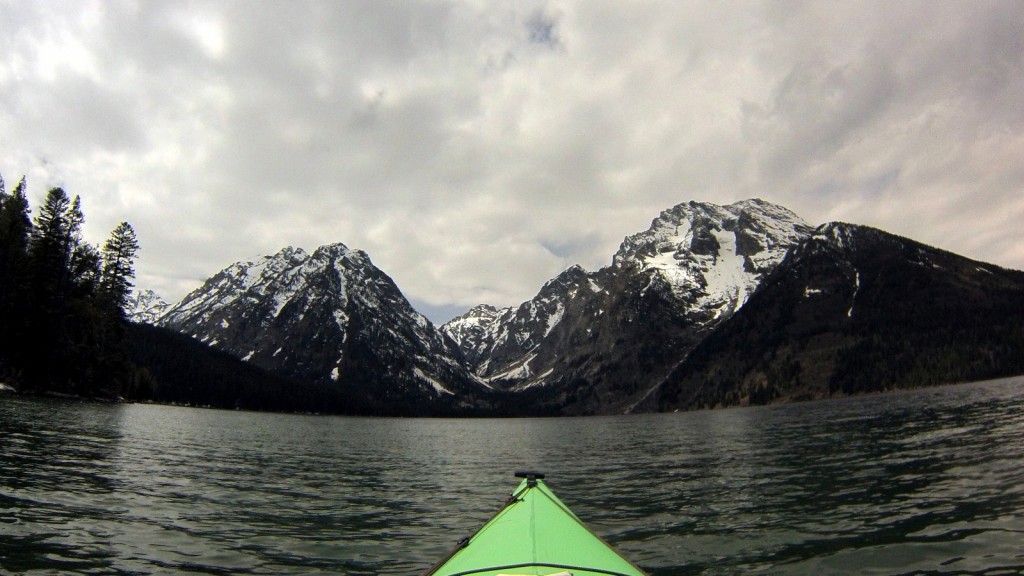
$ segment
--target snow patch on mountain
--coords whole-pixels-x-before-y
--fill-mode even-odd
[[[454,395],[454,393],[443,386],[440,382],[424,373],[421,368],[417,366],[414,369],[414,374],[419,378],[430,384],[435,391],[439,394],[443,394]]]

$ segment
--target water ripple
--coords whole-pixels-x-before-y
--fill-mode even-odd
[[[1024,379],[796,405],[697,413],[580,419],[422,420],[308,417],[147,406],[115,406],[9,398],[0,399],[0,571],[20,573],[141,574],[416,574],[488,519],[512,487],[511,470],[534,467],[548,471],[550,485],[593,528],[653,574],[1003,574],[1024,572],[1024,487],[1019,470],[1024,458]]]

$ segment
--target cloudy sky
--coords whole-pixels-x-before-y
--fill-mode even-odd
[[[336,241],[365,251],[433,321],[443,321],[477,303],[513,305],[532,297],[544,282],[575,262],[591,270],[607,265],[624,236],[644,230],[661,210],[692,199],[723,204],[755,196],[787,206],[813,225],[836,220],[872,225],[977,259],[1024,270],[1024,1],[785,2],[396,0],[282,1],[0,1],[0,173],[10,185],[26,174],[34,208],[51,186],[82,196],[88,240],[100,244],[119,221],[130,221],[141,239],[136,284],[175,302],[225,265],[293,245],[308,249]]]

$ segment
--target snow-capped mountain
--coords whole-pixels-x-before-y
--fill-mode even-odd
[[[546,284],[535,298],[516,307],[503,309],[479,306],[441,328],[458,343],[476,374],[498,388],[536,393],[539,402],[560,405],[570,413],[619,412],[629,409],[648,395],[706,334],[740,308],[791,248],[809,236],[813,229],[787,209],[756,199],[725,206],[692,202],[663,211],[647,231],[627,237],[613,259],[612,265],[592,273],[574,266]]]
[[[565,313],[568,301],[576,296],[582,288],[591,287],[588,274],[581,266],[573,266],[545,284],[536,297],[517,307],[504,308],[499,310],[487,305],[476,306],[467,313],[448,322],[441,329],[458,343],[471,367],[480,376],[500,383],[513,383],[529,377],[532,373],[528,364],[533,357],[529,354],[543,344],[544,340],[561,321]]]
[[[743,305],[767,273],[775,268],[789,249],[809,236],[813,228],[788,209],[754,198],[727,206],[690,202],[662,212],[647,231],[626,238],[614,258],[614,265],[652,274],[653,282],[664,283],[685,306],[695,320],[702,324],[727,316]]]
[[[335,387],[351,401],[354,411],[390,413],[444,413],[472,407],[485,387],[465,369],[461,351],[408,303],[392,280],[371,262],[364,252],[350,249],[340,243],[320,247],[311,254],[297,248],[286,248],[274,255],[232,265],[207,280],[205,284],[167,311],[160,323],[277,374],[303,381]]]
[[[315,410],[320,398],[344,412],[379,414],[581,414],[680,409],[816,397],[1024,372],[1024,274],[971,260],[866,227],[832,223],[814,229],[785,208],[755,198],[725,206],[690,201],[662,212],[647,230],[624,238],[610,265],[592,273],[574,265],[546,283],[533,299],[513,307],[477,306],[438,329],[412,308],[391,279],[362,252],[334,243],[309,253],[296,248],[229,266],[161,315],[156,295],[140,295],[132,305],[148,318],[301,384],[307,401],[287,404]]]
[[[697,347],[643,408],[649,410],[673,410],[814,398],[993,378],[1024,373],[1024,273],[979,262],[869,227],[828,222],[787,256],[748,303]]]
[[[128,305],[125,311],[127,318],[133,322],[147,324],[156,324],[171,306],[152,290],[135,291],[129,299]]]
[[[455,318],[444,324],[442,328],[445,333],[461,346],[467,361],[472,365],[477,366],[486,362],[491,346],[491,342],[495,339],[492,333],[494,327],[499,321],[499,316],[507,313],[513,309],[508,308],[500,310],[490,305],[482,304],[474,307],[460,317]],[[499,322],[504,324],[507,320]]]

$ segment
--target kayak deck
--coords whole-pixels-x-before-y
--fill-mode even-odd
[[[424,574],[443,576],[554,575],[591,576],[644,576],[644,572],[627,560],[607,543],[588,529],[551,491],[543,481],[543,473],[516,473],[524,479],[499,512],[471,537],[463,541],[445,558]]]

